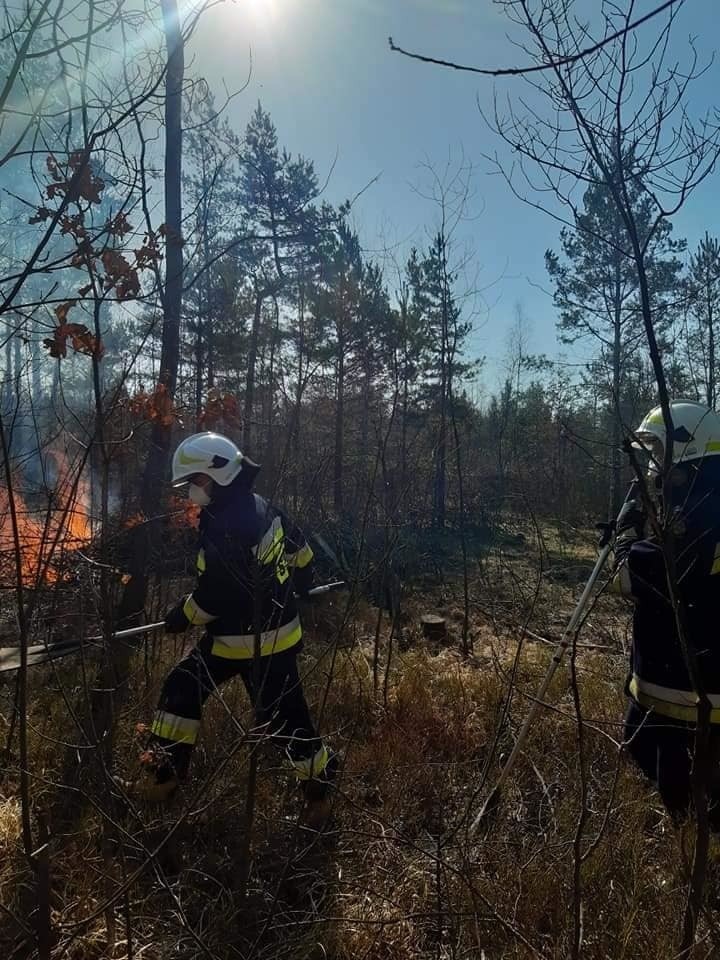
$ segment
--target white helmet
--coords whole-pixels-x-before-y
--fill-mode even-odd
[[[670,403],[670,410],[673,426],[673,464],[720,454],[720,417],[709,407],[699,402],[688,400],[681,400]],[[666,439],[666,431],[661,407],[657,406],[647,414],[635,432],[636,440],[633,447],[652,451],[653,446],[659,443],[664,450]],[[662,466],[662,455],[654,457],[658,467]]]
[[[212,432],[201,432],[193,435],[183,440],[174,453],[172,467],[172,484],[176,486],[186,482],[195,474],[202,474],[209,477],[221,486],[228,486],[242,470],[243,455],[237,445],[222,435]]]

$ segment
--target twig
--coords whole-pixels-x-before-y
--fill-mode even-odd
[[[390,50],[422,62],[446,67],[460,71],[494,77],[509,76],[520,76],[549,70],[572,64],[597,52],[615,40],[624,36],[668,9],[674,4],[683,2],[683,0],[667,0],[663,4],[636,20],[577,53],[532,66],[491,69],[476,67],[408,51],[396,45],[390,36],[388,40]]]

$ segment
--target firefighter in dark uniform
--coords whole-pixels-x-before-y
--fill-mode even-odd
[[[636,765],[657,787],[667,811],[677,823],[689,814],[692,801],[691,782],[698,698],[691,681],[669,596],[664,552],[649,523],[638,492],[636,497],[631,493],[616,522],[615,554],[618,565],[615,588],[634,600],[631,670],[627,686],[629,706],[625,722],[625,741]],[[717,634],[716,593],[720,588],[720,417],[706,406],[689,400],[671,403],[673,430],[672,503],[662,503],[664,446],[667,441],[661,407],[651,410],[637,430],[635,446],[649,454],[648,489],[656,505],[660,525],[673,523],[676,595],[684,613],[688,646],[694,651],[705,691],[711,702],[711,774],[708,794],[712,829],[720,831],[720,638]]]
[[[281,511],[252,490],[259,467],[243,455],[233,441],[211,431],[185,438],[174,454],[172,473],[173,486],[188,485],[188,497],[202,508],[199,521],[200,545],[195,589],[166,614],[166,632],[177,634],[194,625],[205,628],[204,638],[171,671],[164,684],[145,756],[150,758],[151,778],[136,782],[128,792],[158,803],[170,796],[187,774],[191,753],[199,733],[203,705],[209,696],[230,679],[240,675],[254,707],[260,734],[269,736],[283,749],[306,795],[305,821],[317,824],[328,815],[327,792],[336,771],[337,760],[320,739],[309,713],[298,672],[297,656],[301,646],[302,631],[295,595],[306,596],[312,582],[313,552],[300,532]]]

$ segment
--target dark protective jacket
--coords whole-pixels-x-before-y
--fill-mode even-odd
[[[300,642],[302,631],[294,596],[308,591],[312,580],[313,552],[300,531],[281,510],[250,490],[246,482],[236,482],[217,492],[212,503],[201,511],[199,528],[200,547],[197,559],[198,582],[185,602],[184,612],[192,624],[205,625],[213,639],[212,654],[227,659],[248,659],[254,657],[256,646],[261,657],[284,651]]]
[[[701,678],[712,705],[712,723],[720,723],[720,637],[715,616],[720,577],[720,458],[714,457],[700,464],[683,464],[673,469],[679,472],[679,482],[673,489],[677,594],[686,623],[687,642],[695,652]],[[635,602],[631,664],[628,692],[642,706],[662,715],[689,722],[696,721],[697,696],[691,683],[674,612],[669,597],[665,559],[661,545],[651,537],[624,538],[618,531],[617,560],[626,562],[625,584]]]

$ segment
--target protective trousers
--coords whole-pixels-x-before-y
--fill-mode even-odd
[[[689,813],[692,802],[692,788],[691,781],[695,736],[694,725],[649,711],[632,700],[626,716],[624,733],[630,755],[645,776],[655,784],[667,811],[676,822],[683,820]],[[709,800],[709,816],[711,828],[714,832],[720,832],[720,730],[713,728],[710,734],[710,765],[708,790]]]
[[[257,663],[252,659],[226,659],[211,654],[212,638],[207,636],[172,669],[165,682],[151,731],[150,746],[159,746],[169,761],[159,772],[160,779],[173,773],[181,779],[186,776],[192,750],[198,736],[203,705],[211,694],[217,691],[227,681],[239,675],[242,679],[254,708],[260,735],[268,735],[277,746],[285,751],[300,781],[329,779],[334,772],[334,765],[312,722],[303,692],[297,664],[298,645],[282,652],[259,658]]]

